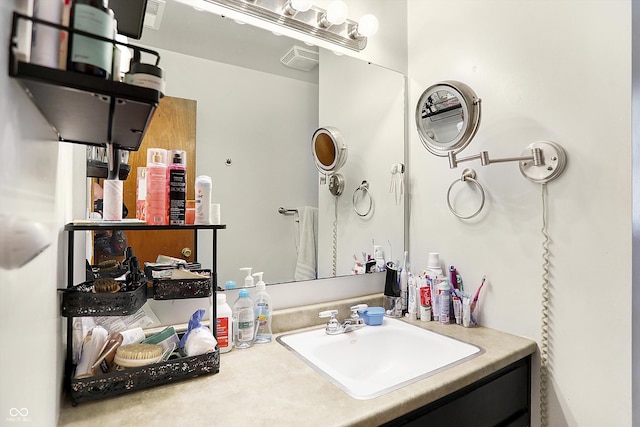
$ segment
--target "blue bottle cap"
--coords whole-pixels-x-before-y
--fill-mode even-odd
[[[249,297],[250,294],[248,289],[242,288],[244,289],[240,289],[239,293],[239,297],[243,298],[244,297]]]
[[[235,289],[236,287],[236,282],[232,280],[226,282],[225,287],[228,291],[230,289]]]

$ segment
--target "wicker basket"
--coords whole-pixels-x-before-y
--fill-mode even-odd
[[[74,406],[80,403],[111,397],[168,383],[208,374],[214,374],[219,372],[220,364],[220,355],[219,350],[216,346],[216,351],[195,356],[174,359],[141,367],[112,372],[88,378],[76,379],[71,379],[69,389],[70,400]]]
[[[63,290],[61,313],[63,317],[102,316],[122,316],[134,314],[143,306],[147,299],[146,290],[146,283],[142,283],[132,291],[123,291],[112,293],[95,293],[91,292],[92,282],[85,282],[76,286]]]
[[[212,279],[210,270],[196,270],[193,272],[204,273],[208,273],[209,277],[189,279],[153,279],[153,300],[168,300],[194,298],[208,297],[212,295]]]

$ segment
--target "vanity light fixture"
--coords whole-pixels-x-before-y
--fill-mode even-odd
[[[334,25],[341,25],[346,21],[348,12],[348,8],[344,1],[336,0],[331,2],[328,6],[326,11],[321,17],[318,23],[322,28],[329,28]]]
[[[313,4],[311,0],[288,0],[283,9],[284,13],[288,15],[293,17],[299,12],[306,12],[311,8]]]
[[[298,39],[305,42],[343,53],[350,51],[361,51],[366,47],[368,38],[377,32],[379,25],[378,19],[374,15],[366,14],[358,21],[348,19],[348,7],[342,0],[333,0],[325,10],[319,7],[314,6],[311,0],[175,0],[181,3],[189,5],[197,9],[213,13],[250,24],[264,29]]]

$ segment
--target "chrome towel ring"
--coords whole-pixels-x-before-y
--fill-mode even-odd
[[[472,169],[468,168],[464,170],[460,179],[453,182],[449,187],[447,194],[447,204],[451,212],[457,217],[461,219],[470,219],[478,215],[482,210],[484,206],[485,202],[485,193],[483,188],[480,183],[476,179],[476,172]],[[457,212],[452,206],[450,198],[450,194],[453,187],[459,182],[466,182],[468,181],[476,185],[480,191],[481,195],[481,203],[478,209],[469,215],[465,216]]]
[[[352,201],[354,210],[360,217],[364,217],[370,214],[372,209],[373,203],[372,197],[369,191],[369,184],[365,179],[357,189],[353,192]],[[363,199],[367,196],[369,201],[368,206],[365,212],[359,211],[356,202],[358,198]]]

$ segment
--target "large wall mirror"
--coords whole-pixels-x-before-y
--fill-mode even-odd
[[[263,271],[265,283],[272,284],[294,281],[300,248],[299,214],[278,212],[280,207],[290,210],[312,207],[317,215],[317,278],[333,277],[333,262],[338,276],[351,274],[355,257],[361,260],[364,253],[373,255],[373,244],[381,246],[387,259],[401,259],[404,248],[404,198],[396,191],[392,191],[392,165],[404,162],[405,132],[405,77],[401,73],[314,47],[172,1],[167,1],[159,30],[145,28],[140,44],[160,51],[161,65],[166,71],[166,95],[197,100],[197,125],[195,175],[211,175],[213,182],[213,201],[221,204],[221,220],[228,228],[218,233],[218,283],[221,287],[230,279],[242,285],[244,274],[239,268],[252,267],[254,272]],[[349,158],[341,170],[345,180],[344,194],[337,198],[331,195],[324,176],[316,169],[311,151],[311,136],[321,126],[333,126],[340,129],[349,147]],[[294,48],[318,51],[319,64],[307,71],[285,65],[279,60]],[[354,212],[352,195],[366,179],[373,202],[373,213],[363,218]],[[199,259],[209,260],[211,248],[203,241],[198,245]]]

